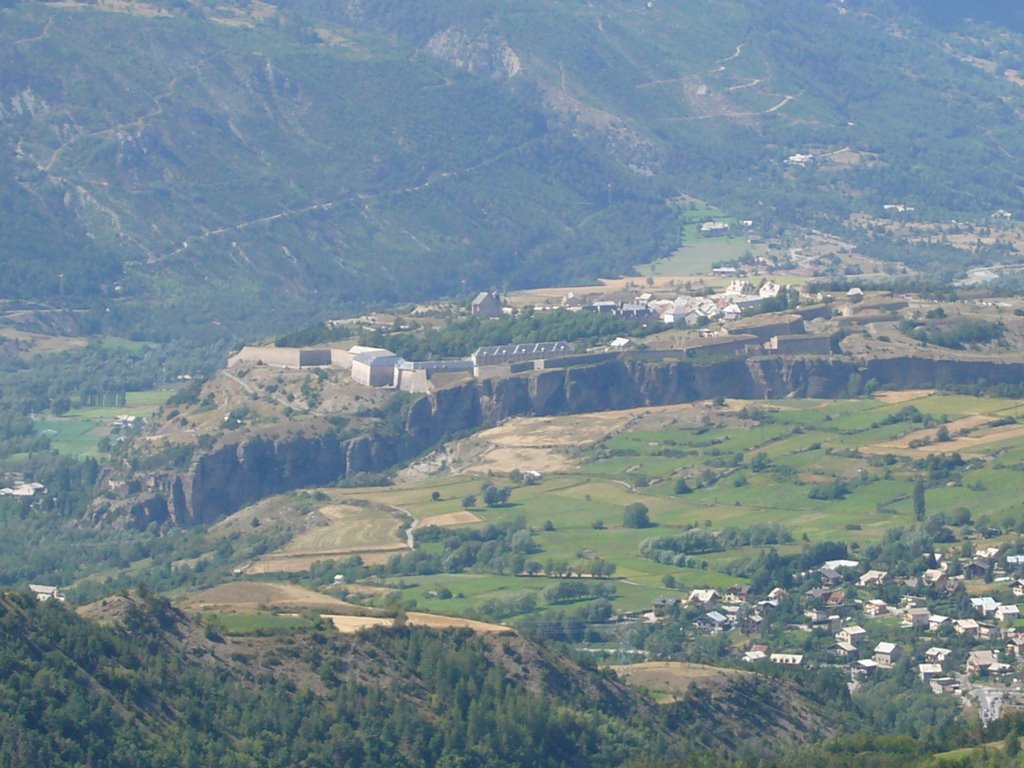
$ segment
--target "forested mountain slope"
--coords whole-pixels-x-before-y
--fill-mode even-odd
[[[222,637],[215,628],[189,619],[163,599],[135,593],[114,596],[82,609],[89,621],[58,604],[41,604],[28,594],[7,593],[0,599],[0,766],[49,765],[184,766],[597,766],[714,765],[743,746],[758,747],[784,737],[789,747],[821,738],[836,730],[835,716],[818,714],[825,695],[803,691],[796,684],[764,678],[745,691],[692,692],[673,707],[659,707],[651,697],[627,687],[612,674],[585,668],[512,632],[502,636],[478,636],[467,630],[436,631],[404,627],[341,637],[327,623],[316,629],[249,637]],[[742,707],[753,707],[748,719]]]
[[[240,335],[283,328],[297,320],[381,302],[592,277],[664,255],[679,243],[673,199],[695,194],[766,230],[803,222],[839,230],[854,210],[874,212],[895,199],[928,216],[985,215],[997,208],[1015,209],[1024,163],[1024,140],[1017,129],[1024,91],[1013,73],[1024,58],[1024,37],[994,23],[1015,24],[1012,13],[970,24],[949,13],[936,18],[885,0],[843,3],[751,0],[684,3],[595,0],[585,3],[438,0],[223,2],[190,1],[33,3],[8,0],[0,6],[0,239],[1,297],[39,300],[85,308],[108,325],[151,337],[170,336],[216,322]],[[810,150],[822,156],[846,149],[841,161],[812,169],[786,166],[789,155]]]

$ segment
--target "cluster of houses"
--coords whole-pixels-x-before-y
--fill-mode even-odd
[[[908,654],[917,661],[917,676],[937,693],[968,693],[963,688],[979,675],[990,681],[1014,672],[1016,659],[1024,659],[1024,627],[1017,627],[1022,614],[1016,602],[1003,603],[988,595],[968,597],[964,587],[969,580],[994,580],[1001,591],[1024,600],[1024,579],[1011,580],[1006,571],[1024,566],[1024,555],[1000,556],[1000,549],[991,546],[963,559],[932,555],[939,566],[924,571],[919,577],[899,579],[882,570],[862,570],[858,560],[833,560],[797,577],[804,582],[818,584],[793,597],[779,586],[758,600],[748,585],[736,585],[723,592],[713,589],[694,589],[681,598],[659,597],[644,618],[653,623],[672,615],[687,615],[697,633],[710,634],[734,630],[744,634],[756,634],[785,600],[797,599],[802,610],[802,622],[788,625],[790,629],[804,629],[823,639],[831,635],[831,642],[815,644],[815,653],[786,651],[774,652],[764,643],[752,643],[741,653],[743,662],[800,665],[811,662],[847,665],[854,683],[892,668]],[[960,606],[952,617],[932,610],[928,603]],[[935,644],[922,653],[920,639],[934,634]],[[892,604],[880,598],[866,595],[884,593],[899,600]],[[959,652],[941,646],[944,641],[952,642]],[[913,651],[909,638],[916,638],[917,652]],[[930,598],[914,594],[920,590],[930,594]]]
[[[38,482],[33,482],[15,481],[9,486],[0,488],[0,496],[4,496],[30,498],[46,493],[46,486]]]
[[[571,291],[563,298],[562,307],[571,311],[590,311],[627,317],[657,319],[666,324],[682,324],[692,327],[704,325],[714,322],[729,322],[761,312],[767,300],[776,298],[786,287],[769,280],[758,287],[743,278],[736,278],[722,291],[709,295],[695,295],[681,294],[672,299],[655,297],[651,292],[619,299],[606,298],[588,303]]]

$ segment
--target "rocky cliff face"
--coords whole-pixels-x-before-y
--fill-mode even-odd
[[[619,358],[594,365],[495,379],[476,380],[430,394],[413,403],[408,412],[404,433],[398,436],[365,435],[343,440],[330,436],[290,438],[286,440],[255,438],[226,445],[196,456],[187,472],[154,474],[132,482],[130,498],[98,509],[95,517],[141,526],[154,522],[187,526],[210,523],[268,495],[307,486],[331,483],[360,472],[380,472],[415,456],[451,436],[494,425],[512,416],[576,413],[678,403],[721,396],[736,398],[831,397],[844,395],[855,373],[863,383],[873,379],[878,385],[895,388],[933,387],[955,384],[1017,382],[1024,378],[1024,364],[907,358],[872,360],[862,364],[847,360],[775,357],[704,362],[642,363]]]

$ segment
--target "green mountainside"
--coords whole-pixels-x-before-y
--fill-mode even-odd
[[[740,677],[724,689],[688,695],[669,708],[621,683],[614,675],[586,668],[513,633],[495,637],[459,630],[393,629],[343,636],[313,616],[311,628],[253,635],[222,635],[215,625],[192,621],[162,598],[144,594],[118,595],[81,609],[87,620],[56,603],[42,605],[26,593],[6,593],[0,601],[0,766],[74,766],[489,766],[714,765],[741,746],[785,733],[789,746],[830,734],[836,718],[818,714],[825,697],[788,682],[758,677],[756,688],[744,690]],[[750,706],[749,719],[737,711]]]
[[[172,0],[124,3],[5,3],[0,12],[0,265],[4,273],[2,297],[46,301],[88,309],[98,324],[152,339],[182,336],[214,323],[242,335],[285,329],[309,318],[389,302],[621,273],[674,250],[681,235],[674,201],[684,194],[706,199],[768,233],[796,222],[841,231],[854,211],[878,213],[887,201],[912,205],[924,217],[985,216],[997,208],[1016,209],[1024,146],[1017,127],[1024,91],[1008,73],[1024,58],[1024,38],[1008,30],[921,13],[884,1],[854,3],[739,0],[685,3],[449,1],[213,3]],[[847,162],[813,169],[786,166],[790,154],[846,150]],[[925,264],[935,254],[901,244],[898,258]]]

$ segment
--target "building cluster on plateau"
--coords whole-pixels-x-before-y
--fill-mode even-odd
[[[635,297],[625,297],[620,301],[605,299],[587,303],[571,291],[563,298],[562,307],[571,311],[587,311],[616,314],[628,317],[658,319],[666,324],[695,327],[715,322],[730,322],[762,312],[768,300],[775,299],[788,288],[769,280],[758,287],[743,278],[733,279],[724,290],[708,295],[679,294],[674,298],[657,298],[651,293],[643,293]],[[736,269],[728,269],[729,276],[736,276]]]
[[[528,371],[597,363],[624,354],[643,360],[703,358],[721,356],[777,354],[824,355],[833,353],[835,338],[830,334],[808,334],[803,322],[831,311],[824,305],[782,314],[754,316],[764,312],[767,304],[785,296],[789,288],[769,280],[757,286],[739,276],[734,268],[727,268],[731,280],[723,291],[707,295],[678,294],[673,298],[659,298],[648,292],[607,295],[597,300],[585,301],[570,291],[561,302],[563,310],[617,315],[650,329],[652,323],[700,329],[699,337],[663,339],[647,336],[642,343],[630,337],[617,338],[603,348],[580,351],[563,340],[483,346],[467,357],[418,361],[407,360],[385,348],[355,345],[349,349],[246,346],[229,359],[229,367],[243,363],[291,368],[334,366],[350,369],[354,383],[368,387],[384,387],[422,394],[452,381],[470,376],[481,378],[504,376]],[[481,292],[471,301],[470,314],[482,318],[496,318],[507,312],[497,292]]]

